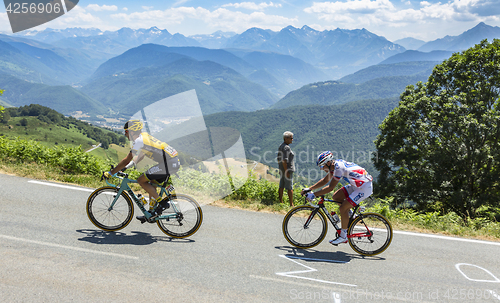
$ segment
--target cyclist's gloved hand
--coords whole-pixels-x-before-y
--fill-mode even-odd
[[[104,179],[108,179],[112,177],[111,173],[109,172],[103,172],[102,176],[101,177],[101,181]]]
[[[306,194],[306,199],[309,201],[311,201],[315,199],[316,197],[314,193],[311,192]]]

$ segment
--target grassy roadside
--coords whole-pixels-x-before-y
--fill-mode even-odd
[[[441,215],[437,213],[419,214],[412,210],[391,210],[388,205],[388,201],[377,200],[366,205],[368,211],[380,213],[389,219],[395,230],[399,230],[455,236],[492,241],[500,241],[500,223],[493,220],[488,220],[484,218],[480,218],[464,223],[462,219],[454,214]],[[67,173],[64,169],[44,164],[20,162],[3,158],[5,159],[0,159],[0,173],[36,179],[61,182],[93,188],[102,187],[103,183],[96,175]],[[242,197],[241,188],[236,193],[210,204],[222,207],[235,208],[244,210],[285,214],[291,207],[287,203],[272,203],[254,198]],[[265,189],[256,190],[262,195],[271,200],[277,201],[277,186],[273,183],[265,184]],[[190,187],[188,182],[178,187],[178,192],[184,192],[182,186]],[[296,197],[295,206],[304,202],[301,198]],[[259,181],[249,178],[246,183],[258,183]],[[202,197],[204,191],[198,191],[196,197]],[[294,191],[297,195],[298,188]],[[191,181],[192,177],[188,176]]]

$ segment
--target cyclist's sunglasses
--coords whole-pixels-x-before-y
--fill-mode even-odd
[[[319,167],[321,170],[327,165],[321,165],[323,166],[319,166]]]

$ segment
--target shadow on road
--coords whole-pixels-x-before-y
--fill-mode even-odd
[[[75,230],[79,233],[84,234],[84,237],[77,239],[80,241],[84,241],[96,244],[121,245],[125,244],[134,245],[147,245],[158,242],[166,242],[187,243],[194,242],[194,240],[186,239],[180,239],[172,238],[164,236],[152,236],[151,234],[142,232],[134,231],[130,232],[133,234],[128,234],[121,232],[108,232],[100,230],[80,229],[82,230]]]
[[[284,251],[284,256],[291,258],[317,262],[347,263],[353,259],[376,260],[384,260],[386,259],[378,256],[362,256],[364,255],[346,253],[342,251],[320,251],[309,249],[302,249],[290,246],[278,246],[274,248]]]

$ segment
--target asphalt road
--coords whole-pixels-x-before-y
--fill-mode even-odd
[[[135,220],[121,232],[111,233],[100,231],[88,219],[85,210],[86,199],[92,190],[87,188],[50,186],[43,182],[0,174],[0,302],[136,302],[140,301],[157,302],[163,301],[176,302],[500,302],[500,243],[397,232],[390,247],[381,255],[374,257],[363,257],[356,254],[348,245],[333,247],[326,241],[311,250],[299,250],[291,247],[283,237],[281,230],[283,215],[245,211],[204,205],[204,222],[196,234],[187,239],[171,239],[152,224],[141,224]]]

